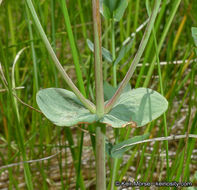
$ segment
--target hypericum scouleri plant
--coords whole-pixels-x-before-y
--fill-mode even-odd
[[[104,93],[108,93],[103,90],[102,57],[101,32],[100,8],[103,8],[103,15],[114,20],[114,18],[118,20],[121,18],[127,6],[127,0],[105,0],[101,1],[101,7],[99,0],[92,0],[94,34],[94,57],[95,75],[96,97],[96,105],[87,99],[83,95],[74,84],[61,65],[49,42],[37,16],[31,0],[26,0],[36,26],[46,47],[58,70],[66,82],[73,92],[64,89],[56,88],[51,88],[40,90],[37,94],[37,104],[45,116],[53,123],[58,126],[64,126],[68,127],[82,123],[97,123],[96,132],[96,186],[97,190],[106,190],[105,151],[106,142],[105,135],[105,124],[109,125],[114,128],[121,128],[130,125],[134,127],[140,127],[145,125],[158,117],[167,110],[168,104],[167,100],[160,94],[148,88],[140,88],[131,90],[130,86],[128,84],[144,51],[154,25],[155,20],[160,6],[161,0],[156,1],[146,29],[139,48],[126,75],[115,92],[108,96],[106,101],[104,101]],[[120,156],[127,150],[130,148],[129,144],[142,140],[148,137],[147,134],[135,137],[114,145],[108,146],[108,154],[113,157]],[[113,40],[115,40],[114,34],[112,34],[112,51],[114,87],[116,84],[116,62],[120,60],[115,60],[115,46]],[[114,25],[113,20],[112,22],[112,32]],[[116,59],[124,58],[121,56]]]

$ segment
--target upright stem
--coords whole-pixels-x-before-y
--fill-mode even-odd
[[[158,12],[161,1],[162,0],[158,0],[154,2],[156,3],[155,4],[154,9],[150,18],[150,20],[147,27],[141,42],[140,46],[136,55],[132,62],[130,67],[126,75],[121,83],[119,87],[114,95],[106,105],[105,108],[105,113],[108,113],[111,109],[117,100],[120,96],[124,88],[127,84],[131,78],[133,74],[138,63],[139,62],[142,55],[147,44],[148,40],[150,36],[151,31],[154,25],[155,20]]]
[[[114,25],[114,21],[112,18],[111,23],[111,37],[112,43],[111,41],[112,47],[112,55],[113,63],[114,63],[116,57],[115,52],[115,30]],[[117,87],[117,83],[116,70],[116,65],[113,64],[113,86],[116,88]]]
[[[96,113],[98,117],[102,117],[104,114],[104,102],[103,85],[103,81],[102,62],[101,41],[101,29],[100,8],[99,1],[101,0],[92,0],[93,10],[93,16],[94,36],[94,55],[95,71],[95,75],[96,95]],[[105,159],[105,137],[104,132],[105,134],[105,128],[102,124],[98,122],[99,127],[98,125],[96,128],[96,190],[106,190],[106,178]]]
[[[105,130],[104,126],[98,126],[96,129],[96,190],[106,190],[106,177],[105,160],[105,139],[104,130]]]
[[[104,114],[104,103],[103,84],[103,78],[102,65],[102,61],[101,42],[101,23],[99,7],[99,0],[92,0],[93,10],[93,17],[94,35],[94,54],[95,72],[95,76],[96,94],[96,112],[98,116],[98,117],[102,117]]]
[[[112,51],[113,67],[113,85],[116,89],[117,85],[117,75],[116,68],[117,68],[115,64],[114,64],[116,57],[115,46],[116,48],[115,43],[115,23],[113,19],[111,21],[111,37],[112,43],[111,41],[112,47]],[[112,171],[110,180],[111,184],[111,190],[115,189],[114,188],[116,176],[117,171],[116,173],[117,168],[118,158],[113,158],[112,161]],[[118,139],[119,129],[114,129],[115,135],[115,143],[118,143]]]

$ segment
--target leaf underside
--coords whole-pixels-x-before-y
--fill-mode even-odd
[[[55,88],[51,88],[40,90],[37,94],[36,100],[39,107],[44,114],[50,121],[56,125],[61,126],[72,126],[81,123],[92,123],[98,121],[106,124],[111,126],[115,128],[120,128],[130,124],[134,127],[139,127],[145,125],[158,117],[165,112],[168,106],[167,100],[161,95],[155,91],[151,90],[152,89],[141,88],[130,90],[130,86],[128,86],[118,100],[110,112],[106,114],[100,119],[98,119],[97,115],[90,113],[90,111],[83,106],[83,105],[78,99],[75,94],[67,90],[63,89]],[[115,91],[106,98],[106,99],[110,99]],[[107,91],[111,89],[109,84]]]

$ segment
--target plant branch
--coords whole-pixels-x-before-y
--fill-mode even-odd
[[[121,83],[119,87],[114,95],[105,106],[105,113],[108,113],[111,109],[117,100],[120,96],[124,88],[127,84],[131,78],[136,68],[137,64],[138,64],[146,46],[148,41],[157,15],[161,1],[162,0],[158,0],[154,2],[156,3],[155,4],[154,9],[151,16],[147,27],[141,42],[138,50],[133,61],[132,62],[130,67],[126,75]]]
[[[94,104],[85,98],[75,85],[67,74],[57,58],[55,53],[51,45],[48,40],[46,35],[42,27],[35,10],[31,0],[26,0],[26,2],[28,6],[38,31],[49,53],[56,66],[58,70],[61,74],[63,78],[71,89],[72,89],[76,96],[77,96],[87,109],[88,109],[93,113],[95,113],[96,110]]]

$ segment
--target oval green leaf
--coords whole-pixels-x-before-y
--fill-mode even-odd
[[[53,123],[58,126],[72,126],[76,124],[85,123],[91,123],[97,121],[98,118],[97,118],[96,114],[92,114],[88,109],[87,110],[73,92],[64,89],[56,88],[47,88],[49,89],[44,89],[39,91],[36,96],[36,100],[39,107],[45,116]]]
[[[128,92],[124,92],[120,97],[110,112],[106,114],[105,115],[100,121],[100,122],[105,123],[115,128],[119,128],[124,127],[127,125],[132,124],[133,127],[139,127],[143,126],[152,121],[160,116],[166,111],[168,107],[168,103],[166,99],[162,95],[157,92],[147,88],[137,88],[139,89],[134,89]]]

